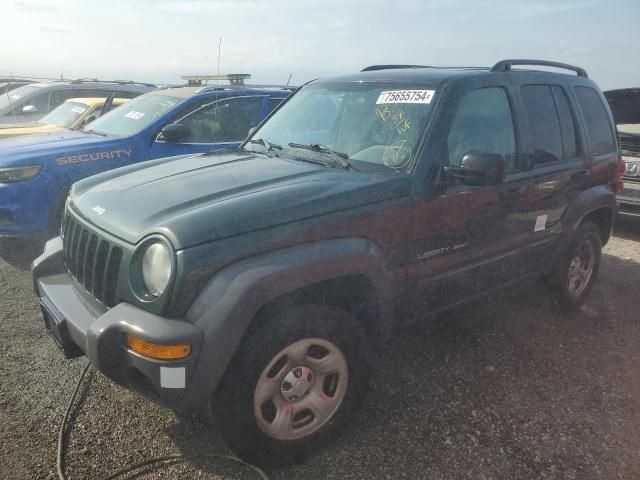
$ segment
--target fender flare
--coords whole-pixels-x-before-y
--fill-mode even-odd
[[[574,198],[563,215],[562,219],[563,229],[551,265],[552,266],[556,264],[565,252],[573,238],[575,231],[586,217],[593,212],[602,208],[607,208],[611,210],[611,229],[613,229],[617,207],[616,196],[608,186],[600,185],[584,191]]]
[[[319,282],[355,274],[365,276],[373,286],[378,313],[376,329],[380,339],[386,339],[394,322],[393,293],[389,277],[385,272],[382,253],[378,247],[368,240],[361,238],[343,238],[305,244],[274,251],[244,259],[227,266],[215,274],[200,292],[185,317],[204,332],[204,342],[192,380],[193,386],[189,389],[194,398],[185,399],[188,404],[203,404],[212,395],[234,354],[247,328],[260,308],[282,295]]]

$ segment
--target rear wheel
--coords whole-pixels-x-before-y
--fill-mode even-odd
[[[227,371],[212,405],[214,417],[229,446],[243,458],[259,464],[280,464],[294,461],[333,436],[350,418],[366,390],[370,359],[368,339],[356,319],[341,309],[317,305],[290,307],[274,317],[242,343],[234,360]]]
[[[552,276],[553,283],[561,306],[564,310],[576,310],[583,304],[592,288],[598,273],[601,257],[602,242],[599,228],[591,222],[584,222],[576,231],[572,242],[565,255],[556,267]]]

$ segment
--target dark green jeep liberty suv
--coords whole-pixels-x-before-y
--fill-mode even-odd
[[[438,68],[408,65],[374,65],[357,74],[313,81],[300,88],[264,121],[236,151],[166,158],[103,173],[74,184],[68,197],[60,237],[50,240],[32,267],[34,287],[42,306],[46,325],[67,356],[86,355],[95,368],[116,382],[174,410],[209,405],[229,445],[243,457],[258,462],[287,461],[327,439],[349,420],[364,392],[373,358],[393,328],[529,277],[545,276],[563,307],[580,307],[596,279],[603,244],[610,238],[616,205],[615,190],[620,188],[620,156],[611,114],[601,91],[580,67],[532,60],[503,60],[491,68]],[[569,70],[570,74],[512,67],[529,64]]]

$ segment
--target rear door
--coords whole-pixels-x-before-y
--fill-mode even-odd
[[[591,173],[586,158],[584,146],[579,129],[578,114],[572,105],[570,92],[564,85],[530,82],[525,78],[521,81],[515,80],[522,102],[523,115],[526,126],[525,135],[527,140],[524,147],[529,161],[532,186],[523,205],[527,210],[528,226],[533,246],[527,253],[526,260],[528,265],[539,269],[547,267],[542,260],[551,258],[550,251],[555,246],[555,240],[562,230],[561,222],[565,211],[573,199],[589,186]]]

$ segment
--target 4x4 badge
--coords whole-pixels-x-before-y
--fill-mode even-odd
[[[102,215],[104,212],[105,214],[106,209],[98,205],[96,205],[91,209],[99,215]]]

